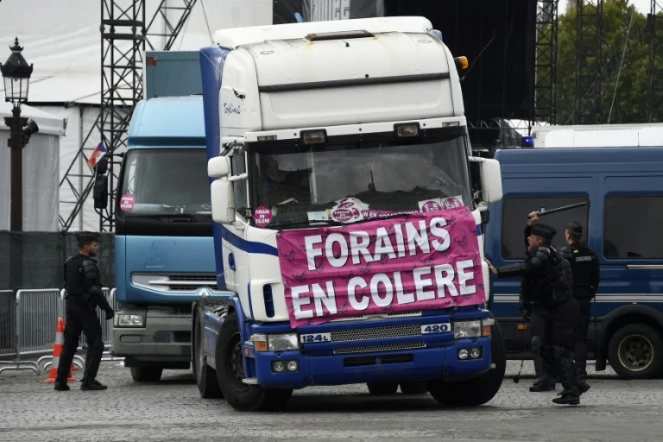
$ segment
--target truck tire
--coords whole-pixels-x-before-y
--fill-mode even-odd
[[[245,377],[242,349],[242,342],[236,313],[232,312],[225,318],[220,328],[216,344],[216,368],[218,381],[223,395],[228,403],[237,411],[269,411],[281,409],[288,401],[292,394],[292,389],[277,389],[265,388],[258,385],[251,385],[241,382]]]
[[[159,382],[161,378],[163,372],[163,368],[147,367],[131,367],[130,372],[133,380],[138,383],[150,383]]]
[[[399,384],[396,382],[368,382],[367,385],[370,394],[375,395],[387,395],[394,394],[397,392]]]
[[[609,342],[608,353],[608,359],[611,366],[620,377],[626,379],[642,379],[655,378],[660,374],[663,367],[663,342],[659,332],[650,326],[640,323],[624,325],[614,333]]]
[[[216,371],[209,366],[205,361],[202,343],[202,334],[199,316],[196,313],[194,324],[194,336],[193,343],[194,352],[192,360],[192,364],[194,375],[201,398],[223,398],[223,396],[217,378]]]
[[[506,369],[506,354],[505,345],[499,325],[496,321],[491,328],[491,361],[496,367],[474,378],[466,380],[453,382],[446,382],[439,380],[428,381],[429,392],[440,405],[452,407],[465,406],[480,406],[492,400],[501,387]]]
[[[423,395],[428,393],[427,385],[425,381],[410,381],[408,382],[401,382],[400,387],[401,393],[405,395]]]

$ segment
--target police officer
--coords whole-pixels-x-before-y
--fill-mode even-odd
[[[105,311],[106,319],[111,319],[114,313],[101,290],[100,275],[94,258],[98,252],[98,235],[87,232],[77,235],[79,254],[66,260],[64,271],[65,275],[66,303],[66,323],[64,333],[64,346],[60,357],[58,371],[55,382],[54,389],[60,391],[66,391],[70,389],[67,383],[67,378],[79,342],[81,331],[85,334],[87,342],[87,351],[84,376],[81,382],[81,390],[106,390],[106,386],[95,380],[104,350],[104,344],[101,338],[102,329],[96,311],[97,306]]]
[[[580,243],[582,235],[582,226],[576,222],[567,224],[565,232],[566,241],[568,245],[560,250],[563,256],[570,264],[573,274],[573,294],[579,305],[580,315],[577,330],[577,340],[575,346],[575,358],[578,387],[582,394],[591,388],[587,381],[587,374],[586,370],[587,352],[588,330],[590,319],[590,304],[597,291],[600,279],[600,267],[598,257],[592,249]]]
[[[524,319],[529,322],[529,327],[531,338],[531,347],[536,379],[530,388],[530,392],[541,392],[554,391],[556,387],[557,382],[553,373],[554,370],[543,360],[542,353],[543,343],[546,332],[546,326],[548,319],[548,314],[546,308],[538,301],[529,297],[527,292],[521,286],[520,301],[520,309]],[[538,214],[535,210],[528,215],[524,238],[526,250],[529,250],[530,246],[529,239],[531,235],[531,226],[539,220]]]
[[[491,272],[499,277],[522,277],[521,290],[526,296],[544,307],[547,314],[546,327],[541,354],[544,362],[548,364],[559,378],[564,388],[559,398],[552,399],[555,404],[579,405],[579,395],[575,369],[572,353],[575,343],[575,329],[579,316],[578,306],[572,294],[572,272],[569,264],[551,244],[556,232],[554,228],[536,223],[530,226],[530,234],[528,238],[528,256],[524,262],[496,268],[489,263]]]

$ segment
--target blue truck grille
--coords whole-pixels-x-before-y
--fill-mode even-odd
[[[333,354],[336,355],[350,354],[375,352],[392,351],[416,349],[426,348],[426,343],[422,342],[411,342],[413,343],[394,344],[390,344],[370,346],[361,347],[345,348],[339,348],[333,350]]]

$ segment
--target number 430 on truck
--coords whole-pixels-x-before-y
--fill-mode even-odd
[[[308,386],[366,383],[372,394],[405,393],[422,384],[441,405],[479,405],[492,400],[502,384],[506,363],[503,338],[487,306],[489,273],[483,258],[483,237],[488,205],[502,198],[499,163],[471,156],[458,71],[468,67],[465,57],[454,58],[429,20],[419,17],[395,17],[228,29],[216,32],[214,45],[200,50],[205,121],[218,285],[230,292],[230,297],[204,297],[193,303],[192,362],[201,397],[224,397],[232,407],[242,411],[276,409],[287,403],[294,390]]]

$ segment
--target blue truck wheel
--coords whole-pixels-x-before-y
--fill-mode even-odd
[[[394,394],[397,392],[399,384],[396,382],[368,382],[367,385],[370,394],[375,395],[387,395]]]
[[[194,329],[192,366],[197,385],[201,398],[224,398],[217,379],[216,371],[209,366],[205,361],[202,343],[202,335],[199,315],[195,314]]]
[[[222,393],[226,400],[236,411],[260,411],[277,410],[283,407],[292,396],[292,389],[270,389],[255,385],[246,384],[242,381],[245,377],[242,349],[242,342],[236,313],[232,312],[224,320],[220,328],[216,344],[216,364],[217,376]]]
[[[463,406],[477,406],[482,405],[492,400],[499,390],[503,381],[506,369],[506,352],[504,342],[499,324],[496,322],[491,328],[491,361],[495,366],[490,370],[476,377],[462,381],[448,382],[441,380],[428,381],[427,385],[430,393],[440,405],[452,407]]]

